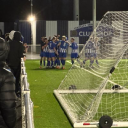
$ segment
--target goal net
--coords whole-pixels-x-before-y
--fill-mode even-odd
[[[99,119],[104,115],[110,116],[113,120],[113,127],[128,127],[128,67],[128,11],[122,11],[120,12],[107,12],[103,17],[90,37],[79,54],[79,57],[71,68],[68,73],[62,81],[60,85],[57,90],[54,90],[54,93],[60,103],[71,121],[74,127],[96,127],[99,123]]]

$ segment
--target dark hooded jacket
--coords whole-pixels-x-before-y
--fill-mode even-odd
[[[21,58],[24,57],[23,54],[23,44],[19,41],[21,41],[21,33],[20,32],[16,32],[14,33],[14,37],[13,41],[11,41],[9,42],[10,50],[8,55],[7,62],[10,67],[19,67],[21,63]]]
[[[15,86],[15,79],[13,75],[10,71],[9,67],[6,65],[5,61],[7,57],[8,53],[8,47],[5,41],[3,40],[5,39],[0,38],[0,128],[13,128],[15,127],[16,119],[16,103]]]

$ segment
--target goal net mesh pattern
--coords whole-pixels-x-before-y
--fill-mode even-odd
[[[87,42],[85,44],[82,50],[79,55],[79,57],[75,63],[71,68],[68,73],[63,80],[57,90],[59,92],[59,96],[62,100],[62,106],[64,105],[68,111],[68,115],[76,122],[84,122],[86,121],[91,122],[98,121],[101,116],[106,115],[110,116],[115,121],[128,121],[128,49],[128,12],[107,12],[101,20]]]

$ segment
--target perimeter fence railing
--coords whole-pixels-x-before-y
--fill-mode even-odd
[[[34,106],[32,101],[30,97],[30,93],[29,84],[27,79],[27,75],[26,70],[25,63],[23,59],[21,59],[21,107],[22,111],[21,109],[22,113],[22,128],[34,128],[34,123],[33,112],[33,108]]]

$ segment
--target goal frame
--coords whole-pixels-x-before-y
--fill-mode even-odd
[[[98,74],[93,71],[91,72],[92,71],[87,70],[80,65],[79,66],[75,65],[77,67],[81,66],[81,68],[85,70],[85,71],[98,77],[104,80],[107,80],[104,82],[108,83],[106,82],[112,83],[112,85],[118,85],[123,88],[120,90],[105,89],[106,86],[101,86],[99,93],[97,88],[97,90],[82,90],[76,89],[68,90],[60,90],[61,86],[63,82],[67,76],[64,79],[61,83],[58,89],[56,90],[54,90],[54,94],[57,99],[65,112],[66,113],[74,128],[95,128],[99,126],[99,122],[84,122],[80,121],[78,122],[74,115],[73,115],[71,110],[70,112],[70,107],[69,107],[67,102],[63,99],[62,94],[94,94],[101,93],[101,97],[103,92],[103,94],[106,94],[119,93],[119,94],[123,93],[127,94],[128,93],[128,89],[122,87],[121,85],[117,84],[109,79],[112,73],[111,70],[109,75],[108,73],[108,77],[105,78]],[[127,47],[120,47],[123,49],[119,49],[119,51],[121,50],[120,54],[118,54],[117,59],[115,63],[113,63],[113,66],[115,69],[122,58],[125,52],[128,48],[128,45],[125,46]],[[128,121],[113,121],[113,125],[110,127],[128,127]],[[105,14],[101,20],[98,24],[99,27],[101,23],[106,24],[104,17],[106,17],[108,13],[114,13],[114,14],[122,12],[123,11],[115,11],[117,12],[115,12],[113,11],[105,13]],[[83,62],[83,55],[85,48],[87,44],[87,42],[83,47],[83,48],[79,54],[79,60],[82,60]],[[111,20],[112,23],[110,23],[111,26],[117,30],[122,30],[120,26],[120,28],[112,25],[114,25],[113,21],[115,21],[116,20]],[[90,35],[89,39],[96,36],[97,28],[95,28],[95,29],[91,35]],[[120,39],[123,43],[123,37],[120,37]],[[120,34],[123,34],[121,31]],[[115,56],[115,52],[114,50],[114,54]],[[120,18],[119,21],[121,21]],[[125,10],[124,12],[126,12]],[[122,24],[121,26],[123,26]],[[124,29],[123,31],[125,31]],[[115,41],[114,39],[113,41]],[[113,57],[115,57],[114,55]],[[80,62],[79,64],[81,64]],[[111,66],[110,64],[109,66]],[[93,70],[93,68],[91,69]],[[105,83],[104,85],[106,85]],[[116,34],[115,35],[116,37]],[[108,57],[109,59],[109,56]],[[110,58],[111,60],[111,57]]]
[[[99,122],[78,122],[74,119],[76,118],[71,117],[70,114],[70,109],[67,104],[63,99],[61,96],[61,94],[80,94],[78,93],[82,94],[81,93],[85,94],[90,93],[95,93],[93,94],[97,93],[98,90],[54,90],[54,94],[56,98],[59,102],[61,106],[65,112],[68,117],[74,128],[97,128],[99,126]],[[115,127],[113,128],[119,127],[117,128],[122,127],[120,128],[124,127],[124,128],[128,127],[128,122],[117,122],[113,121],[113,125],[110,127]],[[113,90],[105,89],[103,93],[128,93],[128,89],[117,90]]]

